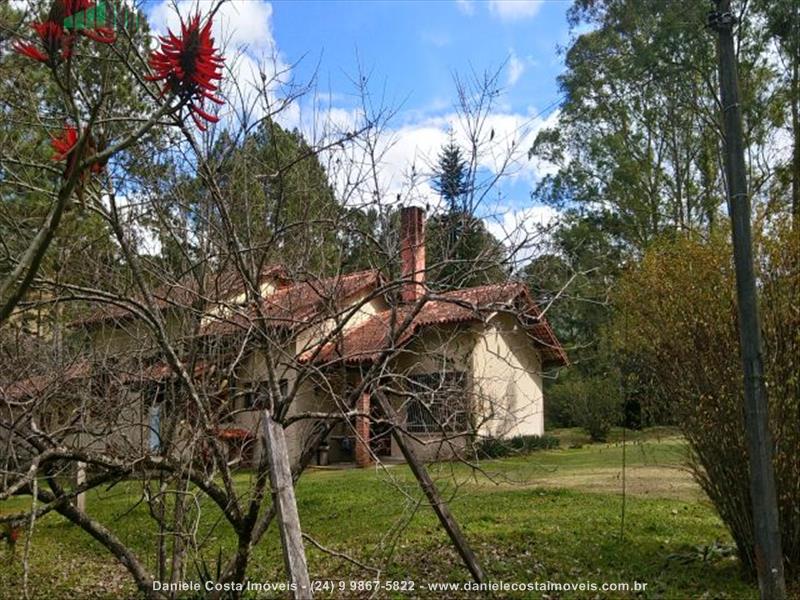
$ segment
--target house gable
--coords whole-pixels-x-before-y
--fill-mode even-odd
[[[542,435],[544,430],[542,352],[530,343],[529,335],[516,319],[509,315],[496,315],[485,324],[476,328],[476,342],[472,357],[472,365],[476,407],[479,418],[479,434],[488,437],[506,438],[521,435]]]

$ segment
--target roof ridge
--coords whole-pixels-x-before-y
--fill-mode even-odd
[[[523,281],[507,281],[505,282],[484,284],[479,286],[474,286],[446,291],[438,295],[447,295],[494,288],[518,288],[527,286]]]

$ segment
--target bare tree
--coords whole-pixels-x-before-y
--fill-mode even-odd
[[[386,130],[394,113],[370,95],[366,76],[356,80],[363,104],[348,123],[335,122],[322,111],[299,123],[296,117],[314,86],[287,79],[288,69],[264,62],[258,83],[231,79],[223,89],[227,109],[214,115],[196,107],[198,89],[188,92],[167,75],[167,94],[159,94],[146,79],[158,77],[163,61],[146,58],[134,44],[125,55],[109,44],[108,59],[125,68],[134,87],[152,109],[143,120],[103,112],[112,90],[74,83],[59,89],[77,132],[66,173],[49,192],[36,181],[60,176],[46,162],[3,161],[13,174],[0,183],[16,193],[42,193],[52,200],[58,218],[49,217],[12,260],[13,267],[3,281],[4,318],[11,316],[3,352],[18,366],[5,372],[0,401],[0,502],[17,495],[32,499],[26,510],[0,516],[0,522],[32,531],[37,518],[56,512],[102,544],[129,573],[146,598],[175,597],[178,582],[203,579],[208,597],[243,593],[254,550],[274,521],[280,532],[287,579],[296,598],[313,594],[304,548],[306,541],[336,557],[344,556],[303,532],[292,487],[307,467],[324,456],[367,465],[404,457],[474,580],[488,576],[425,466],[426,460],[455,459],[481,471],[475,444],[482,438],[541,432],[541,375],[547,365],[566,363],[565,354],[524,285],[509,280],[458,290],[433,290],[426,283],[424,210],[390,203],[381,173]],[[470,144],[471,201],[474,211],[513,162],[517,146],[510,142],[496,172],[482,184],[479,155],[496,134],[485,125],[497,78],[490,78],[470,90],[459,84],[460,116]],[[127,492],[131,511],[145,506],[157,534],[150,558],[120,538],[113,524],[96,519],[85,493],[116,484]],[[100,226],[67,269],[41,265],[65,208],[73,201]],[[349,237],[363,246],[368,268],[351,270],[342,241]],[[215,531],[232,531],[236,549],[213,557]],[[122,121],[120,138],[101,149],[92,136]],[[217,3],[206,18],[184,21],[200,37],[219,7]],[[48,58],[55,82],[72,62]],[[359,567],[379,574],[387,565],[366,565],[348,556]],[[353,216],[373,210],[377,218],[354,223]],[[136,143],[149,144],[141,153],[124,153]],[[29,111],[30,123],[42,117]]]

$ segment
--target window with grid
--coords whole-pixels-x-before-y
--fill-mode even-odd
[[[408,430],[414,432],[454,432],[467,430],[468,424],[468,402],[466,382],[466,373],[459,371],[446,371],[433,373],[417,374],[409,376],[409,389],[410,397],[407,404],[406,421]]]

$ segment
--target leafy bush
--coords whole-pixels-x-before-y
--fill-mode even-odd
[[[745,436],[743,401],[743,379],[738,340],[735,284],[730,245],[725,235],[717,234],[707,241],[683,239],[660,243],[649,250],[640,265],[621,280],[616,299],[620,316],[613,336],[623,364],[635,365],[635,375],[651,391],[646,397],[659,411],[672,413],[694,451],[693,472],[731,532],[745,570],[755,576],[755,560],[747,446]],[[800,567],[800,484],[800,319],[797,301],[800,296],[800,232],[786,229],[756,243],[761,315],[764,340],[764,363],[769,402],[770,425],[774,443],[774,463],[783,547],[788,574],[797,577]]]
[[[544,408],[545,416],[545,429],[568,428],[577,426],[571,406],[574,390],[570,389],[573,380],[580,376],[573,367],[559,374],[559,378],[554,381],[546,381],[544,394],[545,398]]]
[[[487,438],[480,440],[477,445],[477,449],[480,456],[488,458],[499,458],[514,455],[527,454],[539,450],[559,448],[559,441],[556,437],[546,434],[541,436],[535,435],[522,435],[506,439],[494,438]]]
[[[619,378],[612,372],[601,375],[569,377],[551,387],[547,402],[555,404],[563,414],[561,420],[584,429],[590,436],[593,441],[605,441],[612,426],[619,423],[621,416],[621,404]]]

